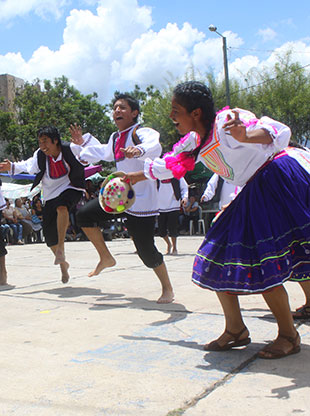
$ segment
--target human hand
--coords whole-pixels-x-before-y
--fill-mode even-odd
[[[207,203],[207,199],[205,195],[202,195],[200,201],[202,203],[206,201]]]
[[[129,182],[133,185],[136,184],[136,183],[147,179],[144,174],[143,171],[140,171],[136,172],[132,172],[126,173],[122,180],[126,182],[127,181],[131,181]]]
[[[228,113],[227,117],[227,121],[224,123],[223,127],[225,131],[230,133],[231,134],[233,138],[240,142],[243,142],[247,141],[247,136],[246,127],[239,117],[239,112],[236,110],[232,110],[233,114],[234,114],[234,118],[232,118]]]
[[[187,198],[183,198],[181,201],[181,207],[185,207],[188,201],[188,199]]]
[[[0,172],[4,172],[12,170],[11,169],[11,162],[7,159],[6,159],[2,162],[0,162]]]
[[[124,153],[125,157],[130,159],[135,157],[139,157],[141,154],[142,153],[140,149],[134,146],[129,146],[125,148],[121,148],[120,150]]]
[[[71,136],[71,142],[78,145],[82,145],[84,141],[82,137],[82,130],[80,126],[75,123],[73,124],[71,124],[69,128]]]

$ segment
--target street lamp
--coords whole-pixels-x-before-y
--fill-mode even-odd
[[[207,28],[212,32],[213,32],[217,33],[220,36],[222,37],[223,45],[223,49],[224,69],[225,80],[226,92],[226,103],[229,107],[230,105],[230,97],[229,80],[228,67],[227,52],[227,48],[226,37],[225,37],[220,33],[217,31],[217,27],[213,25],[211,25]]]

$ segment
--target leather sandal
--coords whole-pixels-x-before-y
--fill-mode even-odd
[[[292,337],[284,335],[279,334],[277,338],[282,338],[288,341],[289,341],[292,346],[291,349],[286,352],[278,348],[273,347],[275,341],[269,344],[265,347],[258,353],[258,357],[264,359],[277,359],[290,355],[295,354],[300,352],[300,337],[298,332],[297,332],[295,337]]]
[[[310,319],[310,306],[304,305],[298,308],[297,308],[295,312],[292,312],[293,319],[296,320],[306,319]]]
[[[225,344],[221,346],[216,339],[208,344],[204,345],[203,349],[206,351],[226,351],[231,349],[235,347],[238,347],[247,345],[251,342],[251,338],[249,336],[245,338],[241,339],[240,340],[240,336],[248,329],[245,327],[238,333],[233,333],[227,330],[223,333],[227,334],[233,338],[233,339],[229,341]]]

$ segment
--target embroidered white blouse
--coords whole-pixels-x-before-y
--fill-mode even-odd
[[[140,171],[143,170],[145,160],[148,158],[153,159],[160,156],[162,149],[159,140],[159,133],[151,128],[141,127],[135,131],[140,143],[136,146],[132,138],[132,133],[137,125],[137,123],[129,128],[119,133],[119,135],[128,132],[124,143],[124,147],[135,146],[142,152],[139,156],[131,159],[127,158],[116,161],[116,170],[124,173]],[[126,212],[135,216],[147,216],[158,215],[158,197],[156,181],[150,181],[146,180],[138,183],[133,186],[135,191],[136,197],[135,203]],[[102,144],[95,146],[87,146],[81,153],[80,157],[84,160],[90,163],[97,162],[101,160],[110,162],[115,161],[114,142],[113,134],[112,133],[107,144]],[[88,132],[84,137],[92,137]]]
[[[240,109],[236,109],[239,113],[239,118],[246,126],[248,131],[264,128],[268,131],[273,140],[272,144],[242,143],[233,138],[230,134],[223,129],[223,125],[226,120],[227,114],[235,115],[229,110],[225,110],[217,114],[212,135],[200,151],[196,163],[200,161],[212,171],[222,177],[228,182],[238,186],[244,186],[246,183],[265,162],[275,154],[282,150],[288,145],[291,133],[289,127],[268,117],[264,117],[257,119],[255,115],[248,111]],[[167,179],[173,177],[172,171],[166,167],[165,155],[162,159],[157,158],[156,160],[147,159],[144,166],[144,175],[150,179]],[[199,134],[192,132],[175,144],[169,156],[176,156],[183,152],[188,152],[194,150],[199,144]]]
[[[43,200],[46,201],[55,198],[67,189],[83,190],[83,189],[72,186],[69,179],[70,167],[63,158],[61,151],[57,158],[54,162],[58,162],[62,160],[67,171],[66,174],[57,178],[50,178],[49,169],[48,156],[46,159],[46,169],[42,179]],[[34,175],[39,172],[38,160],[37,155],[39,148],[34,153],[32,157],[24,161],[16,162],[12,162],[10,173],[12,175],[24,172]],[[70,147],[73,153],[80,162],[82,164],[86,166],[88,163],[81,160],[79,155],[85,146],[101,144],[98,140],[92,137],[83,138],[84,142],[80,145],[70,143]]]

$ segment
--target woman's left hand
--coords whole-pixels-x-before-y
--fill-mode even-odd
[[[247,140],[247,136],[246,127],[239,117],[239,112],[236,110],[232,110],[233,114],[234,114],[234,118],[232,118],[228,113],[227,117],[227,121],[224,123],[223,127],[225,131],[230,133],[231,134],[233,138],[240,142],[246,142]]]

